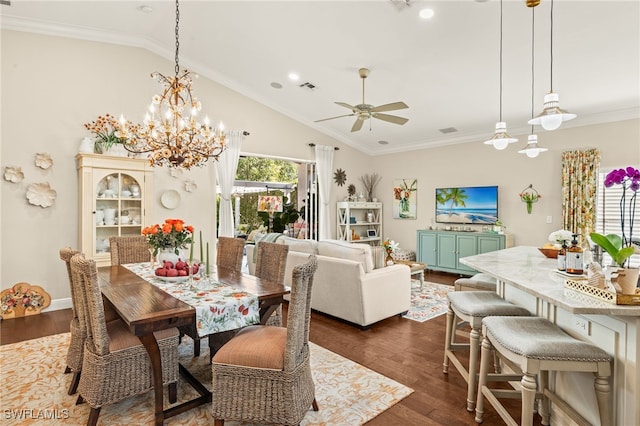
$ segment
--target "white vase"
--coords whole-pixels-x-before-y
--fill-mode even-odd
[[[90,137],[87,137],[83,138],[78,149],[79,153],[94,153],[94,147],[95,143]]]
[[[127,157],[128,155],[128,151],[123,147],[125,146],[119,143],[114,143],[109,149],[104,152],[105,155],[120,157]]]
[[[622,290],[622,294],[635,294],[638,283],[638,279],[640,275],[640,269],[636,268],[619,268],[617,272],[618,276],[616,280]]]
[[[189,257],[189,251],[181,248],[178,249],[179,254],[175,254],[175,248],[165,248],[160,250],[157,257],[160,264],[165,260],[171,261],[174,265],[180,260],[184,261],[188,261]]]

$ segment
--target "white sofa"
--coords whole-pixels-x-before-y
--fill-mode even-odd
[[[367,244],[346,242],[337,240],[326,240],[318,242],[311,240],[299,240],[281,236],[275,242],[289,245],[289,250],[285,275],[285,284],[290,286],[293,267],[306,261],[310,253],[317,254],[318,268],[314,276],[311,305],[312,309],[341,319],[365,328],[376,322],[407,311],[410,306],[411,283],[410,270],[406,265],[382,266],[375,269],[371,247]],[[247,245],[247,262],[250,274],[255,273],[254,245]]]

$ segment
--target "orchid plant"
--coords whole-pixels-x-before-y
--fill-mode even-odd
[[[636,210],[636,201],[638,192],[640,189],[640,170],[630,166],[623,169],[617,169],[610,172],[605,178],[604,184],[606,188],[615,185],[622,185],[622,195],[620,199],[620,211],[621,237],[615,234],[603,235],[595,232],[590,234],[591,239],[605,250],[619,266],[624,266],[624,263],[636,252],[640,252],[633,244],[633,232]]]

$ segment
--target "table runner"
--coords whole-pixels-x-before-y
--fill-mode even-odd
[[[122,265],[137,275],[176,298],[196,308],[196,327],[200,337],[224,331],[237,329],[260,322],[259,311],[259,302],[257,296],[240,289],[221,283],[214,278],[210,278],[205,283],[204,280],[193,281],[197,284],[193,287],[189,285],[189,281],[178,283],[166,282],[155,275],[149,262],[129,264]]]

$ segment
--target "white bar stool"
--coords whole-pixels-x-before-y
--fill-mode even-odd
[[[610,386],[609,379],[611,372],[611,357],[603,350],[592,344],[573,338],[549,321],[539,317],[516,318],[510,317],[486,317],[482,323],[483,338],[475,421],[482,423],[484,398],[493,406],[504,421],[510,425],[518,425],[497,398],[516,397],[522,398],[521,425],[528,426],[533,424],[534,403],[536,399],[541,399],[540,410],[543,425],[549,425],[549,399],[558,404],[566,414],[579,424],[589,424],[586,420],[563,400],[548,388],[548,371],[594,372],[595,378],[594,384],[601,425],[606,426],[611,424]],[[487,379],[496,380],[498,375],[488,375],[489,364],[494,351],[511,366],[520,369],[522,391],[493,389],[487,387]],[[512,380],[512,376],[505,379]]]
[[[476,392],[478,355],[480,347],[480,338],[483,318],[490,316],[527,316],[531,314],[524,308],[514,305],[498,296],[496,293],[488,291],[464,291],[460,292],[449,292],[447,296],[449,300],[449,309],[447,313],[443,373],[448,374],[449,360],[468,384],[467,405],[467,411],[473,411],[476,403],[475,392]],[[469,343],[458,343],[455,339],[457,325],[456,317],[465,322],[469,323],[471,330]],[[456,356],[455,351],[469,349],[469,362],[468,371]]]

